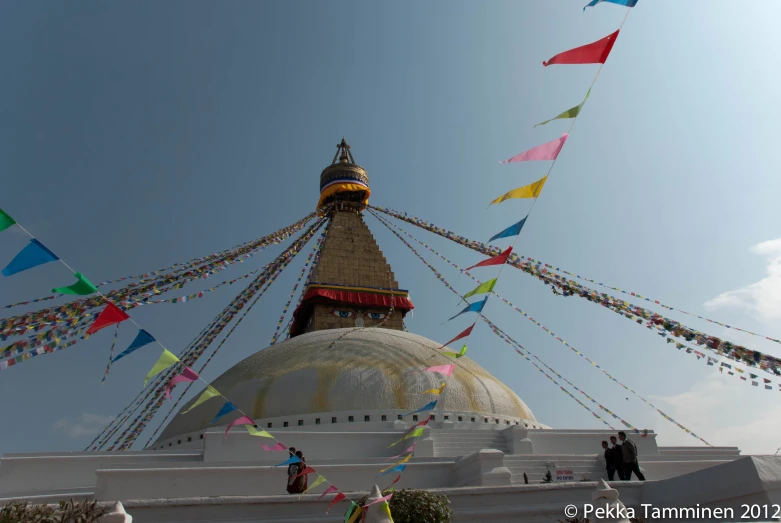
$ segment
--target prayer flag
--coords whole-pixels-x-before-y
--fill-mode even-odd
[[[318,476],[318,477],[302,494],[306,493],[310,490],[316,487],[325,482],[326,482],[326,478],[322,476]]]
[[[390,445],[389,448],[394,446],[404,440],[412,438],[418,437],[423,434],[424,427],[417,427],[411,431],[406,434],[399,440]]]
[[[329,505],[326,511],[326,513],[328,512],[333,505],[346,498],[344,494],[340,492],[334,498]]]
[[[109,302],[95,320],[93,324],[87,329],[86,334],[91,335],[106,327],[125,321],[130,318],[128,314],[114,304]]]
[[[391,513],[388,502],[383,502],[382,504],[381,502],[379,509],[382,513],[383,515],[387,517],[388,521],[393,522]]]
[[[559,138],[533,148],[517,155],[507,160],[499,162],[501,163],[511,163],[527,161],[555,160],[567,139],[569,134],[565,133]]]
[[[387,502],[388,501],[392,498],[393,494],[389,494],[389,495],[379,498],[375,500],[364,505],[364,508],[371,506],[375,504]]]
[[[275,467],[278,467],[295,463],[300,463],[301,459],[296,456],[293,456],[278,465],[275,465]]]
[[[475,295],[480,294],[490,293],[493,289],[496,283],[497,279],[495,277],[494,279],[484,282],[480,284],[474,289],[463,296],[463,301],[470,297]]]
[[[0,208],[0,232],[5,230],[12,226],[17,222],[9,215]]]
[[[153,367],[146,376],[144,383],[144,388],[148,382],[150,378],[158,374],[173,365],[180,361],[175,355],[166,349],[163,349],[163,352],[160,356],[158,360]]]
[[[402,417],[405,417],[414,414],[434,409],[437,403],[437,399],[425,405],[421,408],[415,411],[413,411],[403,415]],[[421,430],[422,433],[422,427],[420,430]],[[402,439],[406,439],[406,436],[405,438]]]
[[[597,41],[560,53],[543,63],[545,67],[555,64],[587,64],[600,63],[604,64],[619,34],[619,29],[613,33]]]
[[[399,458],[405,455],[405,454],[413,452],[417,444],[417,441],[401,453],[399,455],[388,458],[387,461],[391,461],[391,460]]]
[[[624,6],[631,8],[635,6],[638,0],[591,0],[591,2],[584,7],[583,10],[584,12],[588,7],[592,7],[604,1],[605,2],[612,3],[617,5]]]
[[[186,367],[181,374],[174,377],[168,382],[165,393],[167,399],[171,399],[170,393],[174,386],[179,383],[184,382],[193,382],[199,379],[199,375],[189,367]]]
[[[484,300],[471,303],[461,311],[452,317],[447,321],[449,321],[455,318],[464,313],[471,312],[476,312],[481,313],[487,300],[487,296]],[[495,280],[491,280],[494,282],[495,284]]]
[[[251,436],[256,436],[268,438],[274,438],[272,435],[265,430],[255,428],[255,426],[251,425],[247,425],[246,427],[248,431]]]
[[[92,294],[98,291],[97,287],[79,272],[74,274],[78,281],[70,286],[51,289],[53,293],[80,295],[87,295]]]
[[[184,414],[203,403],[209,399],[220,396],[222,395],[210,385],[207,388],[190,407],[186,410],[181,413]]]
[[[318,501],[321,499],[326,495],[330,493],[338,491],[338,489],[336,486],[332,485],[328,487],[318,499]]]
[[[345,523],[356,523],[360,515],[364,512],[363,508],[357,505],[356,504],[356,509]]]
[[[392,468],[380,473],[377,477],[388,474],[392,472],[403,472],[406,467],[406,464],[402,464]]]
[[[527,217],[524,217],[521,221],[509,227],[497,234],[490,238],[488,242],[489,243],[495,240],[508,237],[517,236],[520,232],[526,221]]]
[[[472,325],[463,331],[461,333],[451,340],[447,342],[438,349],[439,350],[449,345],[449,344],[459,340],[470,335],[475,325],[474,322]]]
[[[522,198],[537,198],[541,192],[547,179],[547,175],[541,179],[531,184],[518,188],[512,190],[492,201],[490,204],[497,204],[509,199]]]
[[[436,389],[432,389],[424,391],[423,394],[429,393],[439,395],[441,395],[445,387],[445,383],[443,381],[440,387]]]
[[[147,344],[155,342],[155,338],[142,328],[138,333],[135,339],[126,350],[119,354],[112,362],[115,362]]]
[[[295,476],[293,477],[296,478],[305,475],[310,474],[314,474],[316,473],[315,469],[311,468],[312,467],[307,466],[303,471]]]
[[[2,274],[7,277],[44,264],[50,262],[59,260],[59,258],[36,239],[33,238],[24,249],[18,253],[8,265],[2,270]]]
[[[255,422],[252,419],[245,415],[244,415],[239,418],[233,421],[227,426],[224,434],[224,438],[227,438],[228,432],[233,426],[240,425],[254,426]]]
[[[274,446],[270,447],[264,444],[261,444],[261,446],[264,450],[269,451],[284,451],[288,450],[281,442],[277,442]]]
[[[467,271],[477,267],[491,266],[496,265],[502,265],[506,263],[512,251],[512,247],[510,247],[500,254],[465,269]],[[488,292],[494,288],[492,284],[491,287]],[[494,278],[493,283],[497,282]]]
[[[393,464],[393,465],[382,470],[379,472],[385,472],[385,471],[397,466],[403,464],[407,462],[412,458],[412,454],[408,455],[398,462]]]
[[[455,358],[457,359],[465,355],[467,351],[467,345],[465,344],[462,348],[460,352],[456,353],[457,352],[444,352],[443,355],[449,357]]]
[[[434,366],[424,369],[423,373],[424,372],[436,372],[444,375],[445,376],[450,376],[455,368],[455,363],[450,364]]]
[[[221,417],[233,411],[237,410],[237,407],[229,401],[228,400],[221,408],[216,415],[211,421],[210,424],[214,423]]]
[[[559,114],[558,116],[537,124],[533,127],[544,125],[552,121],[560,119],[569,119],[577,117],[583,106],[588,98],[590,94],[590,87],[584,99],[580,104],[565,111]]]

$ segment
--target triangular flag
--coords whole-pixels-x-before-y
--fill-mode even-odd
[[[340,492],[334,498],[329,505],[326,511],[326,513],[330,510],[333,505],[346,498],[344,494]]]
[[[397,466],[380,473],[377,477],[388,474],[392,472],[403,472],[406,467],[406,464],[402,464]]]
[[[531,184],[518,188],[512,190],[492,201],[490,204],[497,204],[509,199],[520,198],[537,198],[541,192],[547,179],[547,175],[541,179]]]
[[[619,33],[619,29],[613,33],[597,41],[560,53],[542,64],[546,67],[553,64],[587,64],[600,63],[604,64],[610,53]]]
[[[155,342],[155,338],[142,328],[138,333],[135,339],[126,350],[119,354],[112,362],[115,362],[147,344]]]
[[[440,387],[436,389],[432,389],[424,391],[422,394],[430,393],[431,394],[441,395],[446,385],[443,381]]]
[[[487,296],[484,300],[471,303],[461,311],[452,317],[447,320],[449,321],[455,318],[464,313],[471,312],[478,312],[478,313],[482,312],[484,306],[487,300]],[[495,280],[491,280],[494,282],[495,284]]]
[[[224,434],[224,438],[227,438],[228,433],[230,429],[234,426],[238,425],[242,425],[253,426],[255,423],[252,419],[245,415],[244,415],[239,418],[233,421],[227,426]]]
[[[392,498],[393,494],[389,494],[389,495],[379,498],[375,500],[364,505],[364,509],[375,504],[386,502],[390,500]]]
[[[527,217],[524,217],[522,220],[500,232],[489,239],[488,243],[498,239],[515,236],[519,234],[526,221]]]
[[[402,417],[405,417],[414,414],[434,409],[437,403],[437,399],[425,405],[421,408],[415,411],[413,411],[403,415]],[[421,432],[424,429],[420,428]],[[405,439],[407,438],[402,438]]]
[[[379,509],[382,514],[382,515],[386,516],[389,522],[393,523],[392,515],[390,510],[389,503],[385,502],[384,502],[380,504]]]
[[[97,287],[79,272],[74,274],[78,281],[70,286],[51,289],[53,293],[80,295],[87,295],[92,294],[98,291]]]
[[[144,388],[149,380],[149,379],[175,364],[180,361],[175,355],[166,349],[164,349],[158,360],[153,367],[146,376],[144,383]]]
[[[326,482],[326,478],[322,476],[318,476],[318,478],[301,494],[307,493],[307,492],[325,482]]]
[[[491,266],[496,265],[502,265],[506,263],[512,251],[512,247],[510,247],[500,254],[465,269],[467,271],[477,267]],[[493,289],[493,284],[490,290],[486,292],[489,292]],[[493,279],[494,283],[497,280]]]
[[[278,467],[295,463],[299,463],[302,462],[300,458],[296,456],[291,456],[290,458],[281,463],[277,465],[274,467]]]
[[[496,283],[497,279],[495,277],[494,279],[484,282],[480,284],[474,289],[463,296],[463,300],[470,297],[475,295],[480,294],[490,293],[493,289]]]
[[[128,320],[130,318],[128,314],[110,302],[109,302],[95,320],[93,324],[87,329],[86,334],[91,335],[106,327]]]
[[[0,232],[5,230],[12,226],[17,222],[9,215],[0,208]]]
[[[33,238],[24,249],[18,253],[10,263],[2,270],[2,274],[7,277],[12,275],[46,263],[59,260],[59,258],[36,239]]]
[[[210,385],[209,385],[193,404],[186,410],[181,413],[184,414],[208,400],[214,397],[222,396],[219,392]]]
[[[294,476],[294,478],[309,474],[315,474],[316,470],[308,466],[302,471],[302,472]]]
[[[417,441],[401,453],[399,455],[388,458],[386,461],[390,461],[401,457],[408,453],[409,453],[413,452],[417,444]]]
[[[464,356],[466,354],[467,350],[467,345],[465,344],[462,348],[460,352],[457,353],[453,352],[443,352],[443,355],[448,357],[452,357],[457,359]]]
[[[556,159],[568,137],[568,133],[564,133],[561,137],[528,150],[500,163],[505,164],[526,161],[531,161],[554,160]]]
[[[533,127],[544,125],[552,121],[560,119],[569,119],[577,117],[579,113],[584,105],[590,94],[590,87],[584,99],[580,104],[565,111],[559,114],[558,116],[537,124]]]
[[[268,438],[275,438],[265,430],[256,428],[252,425],[245,425],[248,431],[251,436],[256,436]]]
[[[392,468],[402,464],[406,463],[412,458],[412,454],[409,454],[401,460],[399,462],[395,463],[389,467],[386,468],[381,470],[381,472],[384,472]]]
[[[584,12],[588,7],[592,7],[604,1],[610,3],[631,8],[636,6],[638,0],[591,0],[591,2],[584,7],[583,10]]]
[[[321,495],[317,500],[319,501],[321,499],[326,495],[330,493],[338,491],[337,487],[333,485],[330,485]]]
[[[350,519],[346,519],[345,523],[355,523],[358,519],[360,515],[364,513],[364,509],[356,504],[356,508],[355,510],[349,518]]]
[[[210,423],[211,424],[215,423],[218,419],[227,414],[236,410],[237,410],[237,407],[229,401],[225,401],[227,402],[224,404]]]
[[[417,427],[411,431],[406,434],[399,440],[390,445],[388,448],[392,447],[404,440],[416,437],[418,437],[423,434],[424,427]]]
[[[170,393],[174,386],[179,383],[184,382],[193,382],[199,379],[199,375],[189,367],[186,367],[182,373],[174,377],[168,382],[165,393],[167,399],[171,399]]]
[[[443,365],[434,366],[424,369],[423,372],[436,372],[444,375],[445,376],[450,376],[455,368],[455,363]]]
[[[269,451],[284,451],[288,450],[281,442],[277,442],[275,445],[270,447],[265,445],[266,444],[261,444],[261,446],[264,450]]]
[[[475,325],[474,322],[472,325],[463,331],[461,333],[451,340],[447,342],[443,345],[437,350],[440,350],[445,347],[454,342],[466,337],[470,335]]]

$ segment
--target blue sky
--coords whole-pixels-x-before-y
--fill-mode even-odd
[[[221,250],[279,229],[312,211],[318,198],[318,178],[343,135],[369,174],[375,203],[411,213],[471,238],[483,240],[524,216],[530,202],[517,200],[487,208],[493,197],[542,177],[548,162],[502,165],[497,162],[564,133],[567,121],[532,127],[581,101],[598,66],[541,66],[554,54],[601,38],[617,29],[626,9],[606,4],[581,12],[585,0],[464,2],[450,0],[425,2],[151,2],[3,2],[0,20],[0,59],[6,70],[0,90],[0,205],[76,269],[95,281],[139,273]],[[771,0],[749,2],[641,0],[630,16],[519,240],[516,251],[598,280],[660,299],[667,304],[779,338],[781,302],[781,216],[778,212],[779,73],[776,67],[781,5]],[[738,445],[748,452],[773,452],[781,444],[779,394],[755,389],[676,350],[649,331],[585,300],[557,298],[534,278],[508,269],[496,289],[635,390],[715,445]],[[1,372],[0,453],[80,449],[137,394],[159,351],[145,350],[115,366],[105,386],[100,385],[112,337],[109,330],[60,353],[39,357]],[[485,309],[490,318],[582,389],[635,425],[657,430],[662,445],[698,443],[518,314],[495,300]],[[602,425],[481,325],[472,339],[469,355],[513,388],[544,423],[561,428],[598,428]],[[371,217],[366,218],[403,287],[410,289],[417,310],[407,326],[414,332],[443,342],[468,325],[466,317],[441,326],[456,310],[456,300],[411,253]],[[303,262],[300,258],[286,271],[232,337],[203,376],[209,380],[266,345]],[[174,351],[186,345],[232,297],[233,286],[195,303],[136,308],[132,317]],[[50,288],[72,283],[66,268],[53,264],[0,280],[0,304],[47,295]],[[689,325],[781,357],[781,346],[672,313]],[[422,231],[413,233],[464,267],[481,256]],[[0,234],[0,261],[9,260],[27,241],[19,233]],[[262,265],[283,250],[278,245],[203,287]],[[472,281],[436,261],[446,278],[464,293]],[[136,332],[123,326],[118,346],[128,345]]]

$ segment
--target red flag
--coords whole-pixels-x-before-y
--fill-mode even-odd
[[[330,510],[333,505],[346,498],[346,497],[343,493],[339,492],[334,498],[329,505],[326,511],[327,514],[329,510]]]
[[[312,468],[307,466],[302,472],[295,476],[293,477],[295,478],[299,477],[303,475],[310,474],[314,474],[316,473],[315,469]]]
[[[104,328],[121,322],[130,319],[129,315],[117,307],[113,304],[109,302],[103,311],[98,316],[93,324],[88,329],[86,333],[89,335],[93,334]]]
[[[454,338],[443,345],[437,350],[440,350],[451,343],[468,336],[471,334],[473,328],[474,328],[475,324],[473,323],[470,327],[466,329],[461,333]]]
[[[330,493],[338,491],[338,489],[336,486],[330,485],[326,490],[318,499],[318,501],[324,497],[326,495]]]
[[[509,247],[507,250],[494,257],[490,258],[470,267],[464,270],[468,271],[472,269],[478,267],[497,265],[502,265],[506,263],[512,251],[512,247]]]
[[[595,42],[582,46],[557,54],[546,62],[542,62],[544,66],[555,64],[584,64],[599,63],[604,64],[617,38],[619,30]]]

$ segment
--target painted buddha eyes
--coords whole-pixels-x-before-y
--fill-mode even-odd
[[[386,315],[382,313],[378,313],[372,312],[373,313],[368,313],[369,318],[370,318],[374,320],[380,320],[385,318],[387,316]]]
[[[332,312],[333,315],[340,318],[348,318],[354,316],[355,314],[353,311],[337,310]],[[374,320],[383,320],[387,315],[383,313],[371,312],[366,314],[368,318]]]
[[[351,311],[344,311],[339,310],[331,312],[333,315],[342,318],[347,318],[353,316],[354,313]]]

